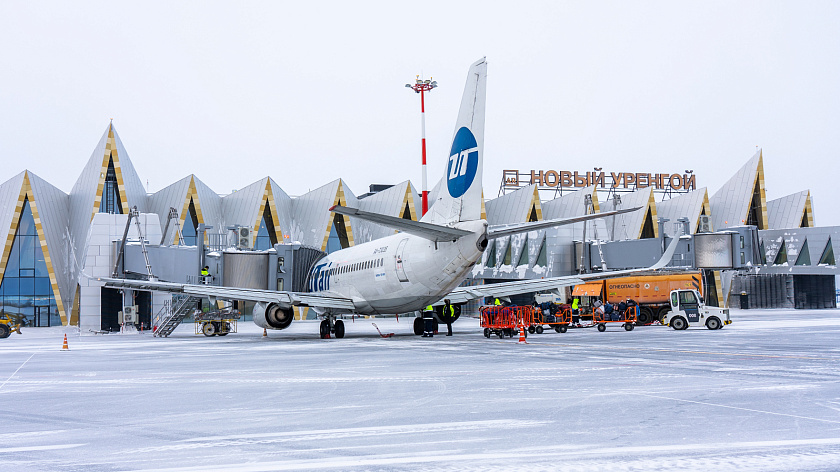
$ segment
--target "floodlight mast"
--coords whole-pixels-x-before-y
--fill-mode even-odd
[[[404,86],[411,89],[416,93],[421,94],[421,135],[422,157],[422,213],[424,216],[428,209],[427,165],[426,154],[425,121],[425,113],[424,94],[437,87],[437,82],[431,79],[420,80],[418,74],[414,84],[407,84]]]

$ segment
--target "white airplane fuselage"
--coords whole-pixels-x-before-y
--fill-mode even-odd
[[[478,260],[487,244],[487,222],[482,220],[455,223],[453,227],[472,232],[454,241],[434,242],[415,235],[399,233],[331,253],[314,264],[309,276],[308,291],[350,298],[356,306],[355,313],[364,314],[396,314],[420,310],[424,307],[438,301],[463,281],[469,271]],[[316,310],[323,314],[326,310]]]

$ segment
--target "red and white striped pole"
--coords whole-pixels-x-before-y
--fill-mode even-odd
[[[424,93],[437,87],[437,82],[430,79],[426,80],[421,80],[418,75],[414,85],[406,84],[406,87],[410,88],[421,95],[421,135],[422,157],[422,213],[424,216],[428,209],[427,165],[426,152],[425,121],[425,112]]]

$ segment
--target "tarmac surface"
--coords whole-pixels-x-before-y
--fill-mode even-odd
[[[512,339],[484,338],[476,319],[462,319],[454,324],[455,336],[414,337],[409,318],[347,321],[347,338],[319,340],[317,322],[295,322],[289,330],[263,334],[252,322],[241,322],[238,333],[210,338],[194,334],[192,324],[182,325],[170,338],[160,339],[144,334],[83,336],[64,328],[31,328],[0,342],[0,471],[123,471],[421,470],[464,471],[476,470],[645,471],[655,470],[840,471],[840,310],[732,310],[733,324],[715,332],[700,327],[678,332],[665,327],[639,327],[628,333],[615,324],[602,334],[591,328],[529,336],[527,345]],[[371,323],[396,336],[381,339]],[[70,351],[61,351],[63,333],[68,333]]]

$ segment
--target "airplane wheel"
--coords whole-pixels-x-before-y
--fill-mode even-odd
[[[424,322],[423,318],[415,317],[413,324],[413,330],[415,335],[419,336],[423,334],[424,330]]]
[[[673,329],[676,330],[682,330],[687,329],[688,325],[687,321],[682,317],[681,316],[677,316],[672,319],[670,324]]]
[[[542,326],[538,326],[535,328],[536,334],[542,334],[544,332],[544,328]]]
[[[604,324],[599,324],[597,327],[598,331],[600,332],[604,332],[606,329],[606,325]]]
[[[342,320],[336,320],[334,324],[334,333],[336,338],[339,339],[343,338],[345,334],[345,328],[344,324]]]
[[[562,325],[557,328],[558,333],[563,333],[567,332],[567,326],[563,325]]]
[[[631,323],[627,323],[624,325],[624,329],[629,332],[630,330],[631,332],[634,328],[634,325]]]
[[[720,329],[722,325],[719,319],[715,317],[710,317],[706,322],[706,327],[711,330],[713,330]]]
[[[486,338],[490,338],[490,330],[488,328],[484,328],[484,335]]]
[[[329,335],[329,324],[328,320],[323,320],[320,325],[320,338],[322,339],[326,339]]]

